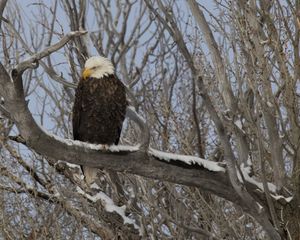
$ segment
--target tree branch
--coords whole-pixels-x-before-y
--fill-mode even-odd
[[[162,161],[148,154],[144,151],[135,149],[133,152],[121,150],[117,152],[109,152],[94,145],[78,141],[67,140],[51,135],[44,131],[37,125],[28,109],[25,101],[16,92],[13,88],[13,84],[10,79],[2,64],[0,64],[0,93],[6,98],[6,106],[15,122],[23,138],[22,142],[40,154],[45,155],[53,159],[57,159],[80,165],[84,165],[96,168],[103,168],[125,173],[135,174],[146,177],[180,184],[188,186],[198,187],[204,190],[235,203],[240,206],[247,212],[251,212],[241,199],[235,192],[226,173],[222,172],[212,172],[203,167],[196,165],[179,164],[176,162],[170,162]],[[252,189],[253,193],[260,194],[255,191],[256,187],[248,182],[247,189]],[[263,199],[258,196],[257,199]],[[263,202],[259,203],[264,206]]]
[[[1,0],[0,3],[0,28],[1,30],[2,16],[7,3],[7,0]]]
[[[77,141],[68,140],[64,140],[49,134],[38,126],[34,120],[28,108],[23,95],[20,92],[22,85],[21,73],[33,63],[38,60],[63,46],[69,39],[65,36],[65,42],[61,41],[55,45],[46,49],[40,53],[36,54],[28,60],[22,63],[18,67],[18,77],[17,81],[11,81],[10,77],[1,63],[0,66],[0,94],[5,98],[5,107],[10,113],[21,135],[24,139],[26,145],[40,154],[54,159],[58,159],[77,164],[89,166],[95,168],[104,168],[120,172],[136,174],[142,176],[172,182],[189,186],[195,186],[240,205],[246,212],[253,214],[253,209],[250,209],[248,202],[244,200],[244,194],[235,194],[235,190],[230,183],[228,176],[222,172],[212,172],[198,165],[190,165],[161,161],[156,158],[151,156],[143,149],[133,152],[127,151],[109,152],[93,145]],[[223,128],[220,129],[219,135],[222,140],[229,143]],[[204,100],[207,95],[203,94]],[[265,206],[262,202],[258,204]],[[229,144],[228,149],[227,150],[231,149]],[[218,121],[215,121],[216,126]],[[206,98],[206,102],[209,102]]]
[[[154,13],[161,23],[165,26],[169,33],[177,44],[179,50],[184,57],[191,71],[193,78],[198,78],[198,82],[201,96],[206,107],[216,127],[216,129],[224,150],[224,158],[227,164],[230,182],[236,193],[240,196],[248,211],[264,228],[272,239],[280,239],[280,236],[276,230],[272,225],[268,218],[268,212],[266,212],[266,208],[259,203],[257,203],[252,194],[245,188],[244,183],[239,181],[236,169],[236,159],[230,142],[230,138],[227,133],[225,127],[211,101],[209,94],[205,92],[205,88],[202,76],[200,76],[184,41],[182,34],[177,25],[169,9],[165,8],[159,0],[158,5],[164,15],[164,18],[157,12],[148,0],[145,0],[146,5],[152,13]],[[227,103],[230,107],[234,103]],[[228,100],[232,100],[232,98],[228,98]],[[209,31],[211,30],[206,26]]]
[[[40,154],[45,155],[51,158],[63,160],[72,163],[98,168],[105,168],[121,172],[136,174],[141,176],[173,182],[189,186],[195,186],[208,191],[238,204],[240,201],[239,197],[235,195],[233,190],[229,183],[226,175],[222,172],[211,172],[201,167],[195,168],[181,167],[162,161],[150,156],[145,151],[127,152],[122,151],[114,153],[97,150],[92,149],[89,144],[69,140],[65,141],[48,134],[37,125],[27,107],[26,103],[16,92],[8,74],[1,63],[0,65],[0,93],[6,99],[5,104],[25,141],[26,145]]]
[[[187,4],[188,4],[191,11],[198,24],[203,32],[203,35],[205,39],[210,51],[212,54],[213,62],[215,66],[216,70],[216,75],[218,79],[220,91],[222,95],[227,108],[228,108],[232,111],[236,111],[237,105],[232,91],[231,86],[226,73],[221,54],[216,43],[215,39],[202,11],[200,9],[197,2],[194,0],[187,0]]]
[[[141,136],[143,136],[141,140],[141,144],[140,149],[143,150],[147,150],[149,146],[150,138],[150,134],[149,129],[144,119],[135,111],[133,107],[128,107],[126,111],[126,116],[130,118],[132,120],[137,123],[140,128],[141,132]]]
[[[75,37],[77,37],[83,35],[87,33],[87,31],[74,31],[69,33],[65,36],[57,43],[32,56],[27,60],[20,63],[16,68],[18,74],[23,73],[26,69],[31,68],[36,68],[38,60],[39,60],[47,56],[63,47],[66,44]]]

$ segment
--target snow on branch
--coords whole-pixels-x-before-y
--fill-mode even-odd
[[[78,193],[82,195],[89,200],[93,202],[96,202],[100,200],[104,207],[106,211],[112,213],[112,212],[116,212],[118,215],[122,217],[124,224],[131,224],[133,225],[135,229],[139,230],[139,231],[141,235],[141,230],[139,226],[135,223],[135,220],[131,219],[125,215],[126,206],[124,205],[120,207],[114,204],[113,200],[109,197],[103,192],[99,191],[98,193],[93,196],[90,195],[85,192],[79,187],[78,188],[78,185],[76,189]]]
[[[65,144],[69,146],[73,146],[82,147],[93,150],[105,151],[110,152],[135,152],[139,150],[140,149],[140,145],[131,146],[127,145],[111,145],[95,144],[79,141],[80,140],[65,139],[51,133],[41,127],[44,132],[51,138],[53,138],[61,143]]]
[[[276,200],[277,200],[277,201],[282,199],[283,200],[288,203],[292,201],[293,200],[293,196],[287,197],[285,197],[281,195],[275,195],[271,194],[272,197]]]
[[[246,181],[255,185],[262,191],[264,191],[263,183],[256,180],[252,177],[249,175],[251,171],[251,165],[245,166],[243,162],[240,166],[240,168],[244,178]],[[275,185],[271,183],[267,183],[269,190],[270,191],[274,193],[276,192],[276,187]],[[240,176],[239,177],[240,179]]]
[[[98,145],[89,144],[71,140],[65,140],[48,133],[37,124],[27,106],[24,96],[21,95],[4,66],[0,62],[0,94],[5,100],[5,107],[11,116],[19,130],[21,143],[26,145],[37,153],[48,157],[55,160],[60,160],[75,164],[85,165],[90,167],[99,168],[106,168],[120,172],[124,172],[154,179],[172,182],[188,186],[200,187],[206,190],[237,204],[241,203],[240,199],[234,194],[234,190],[229,183],[227,175],[224,174],[225,168],[220,168],[219,174],[211,174],[207,171],[195,168],[185,172],[181,167],[169,164],[165,161],[162,161],[150,155],[147,150],[141,148],[137,151],[112,154],[107,151],[97,151],[103,148]],[[22,81],[17,81],[21,85]],[[130,150],[133,150],[130,145]]]
[[[221,167],[218,163],[210,161],[197,157],[189,155],[180,155],[172,153],[168,153],[153,149],[154,148],[150,148],[149,151],[150,154],[155,157],[161,160],[164,160],[168,162],[173,161],[180,161],[185,163],[189,165],[196,164],[197,164],[211,171],[218,172],[224,172],[226,171],[225,168]]]
[[[180,155],[172,153],[163,152],[149,147],[148,153],[154,157],[168,162],[173,161],[180,161],[185,163],[189,165],[196,164],[214,172],[226,172],[225,168],[219,165],[219,163],[210,161],[197,157],[189,155]],[[64,139],[50,133],[43,129],[48,136],[62,143],[66,144],[70,146],[75,146],[87,148],[93,150],[97,150],[109,152],[136,152],[140,150],[140,145],[131,146],[127,145],[110,145],[110,146],[99,144],[92,144],[75,140],[68,139]]]

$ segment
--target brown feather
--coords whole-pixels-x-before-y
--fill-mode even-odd
[[[81,79],[77,87],[73,112],[73,133],[74,139],[96,144],[118,144],[121,132],[123,122],[125,118],[127,102],[126,99],[126,93],[125,88],[121,81],[116,78],[115,75],[109,75],[99,79],[95,78]]]

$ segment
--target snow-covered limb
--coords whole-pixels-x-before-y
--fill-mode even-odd
[[[115,205],[112,199],[105,194],[105,193],[100,191],[96,194],[93,196],[90,195],[84,192],[81,188],[77,186],[76,191],[88,199],[93,202],[97,202],[100,199],[104,207],[107,212],[115,212],[120,216],[121,216],[124,222],[124,224],[132,224],[136,230],[137,229],[141,234],[141,230],[140,228],[135,222],[135,220],[128,218],[125,214],[125,212],[126,206],[124,205],[120,207]]]
[[[260,203],[256,202],[258,208],[258,212],[261,213],[262,212],[264,208]]]
[[[125,145],[112,145],[110,146],[109,146],[108,150],[111,152],[120,152],[124,151],[129,152],[134,152],[139,150],[140,149],[140,145],[131,146]]]
[[[243,162],[240,166],[240,168],[244,178],[246,181],[255,185],[261,190],[264,191],[263,183],[256,180],[252,177],[249,175],[251,171],[251,166],[245,166]],[[270,191],[271,192],[275,193],[276,191],[276,186],[273,184],[268,182],[268,187]]]
[[[53,134],[48,132],[47,130],[43,129],[43,130],[49,137],[53,138],[58,141],[62,143],[66,144],[69,146],[75,146],[87,148],[92,150],[96,150],[112,152],[135,152],[139,150],[140,146],[140,145],[131,146],[127,145],[112,145],[94,144],[89,143],[76,140],[69,139],[65,139]]]
[[[156,150],[152,148],[149,148],[149,154],[159,159],[167,161],[167,162],[172,161],[181,161],[189,165],[193,164],[197,164],[211,171],[218,172],[226,172],[225,168],[219,165],[218,163],[210,161],[197,157],[189,155],[180,155],[172,153],[168,153]],[[106,151],[111,152],[135,152],[140,150],[140,145],[131,146],[127,145],[110,145],[110,146],[99,144],[92,144],[76,140],[68,139],[64,139],[56,135],[49,133],[44,129],[44,130],[48,135],[56,140],[66,144],[70,146],[76,146],[88,148],[94,150]],[[77,165],[72,165],[72,168]]]
[[[222,167],[218,165],[218,163],[210,161],[197,157],[189,155],[180,155],[172,153],[168,153],[153,149],[154,148],[149,148],[149,153],[153,156],[159,159],[164,160],[168,162],[173,161],[180,161],[185,163],[189,165],[193,164],[197,164],[211,171],[218,172],[223,172],[227,171]]]
[[[70,163],[59,160],[59,162],[58,160],[56,164],[62,163],[60,162],[66,163],[66,165],[70,168],[80,168],[80,165]]]
[[[243,131],[242,128],[242,121],[238,119],[238,121],[237,119],[234,123],[236,126],[237,127],[241,130]]]
[[[293,198],[293,196],[287,197],[285,197],[281,195],[275,195],[271,194],[271,195],[275,200],[279,200],[282,199],[286,201],[287,203],[291,202],[291,201]]]
[[[93,189],[101,190],[100,189],[100,188],[98,184],[94,183],[92,184],[91,184],[90,188]]]
[[[243,125],[241,120],[239,119],[235,121],[234,124],[244,135],[245,133],[245,131],[243,129]]]

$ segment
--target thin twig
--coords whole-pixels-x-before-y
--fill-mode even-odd
[[[1,0],[0,3],[0,30],[1,28],[2,16],[7,3],[7,0]]]
[[[147,150],[149,146],[150,139],[150,135],[149,128],[144,119],[135,111],[133,107],[127,107],[126,112],[126,116],[130,118],[132,120],[137,123],[140,128],[141,134],[141,145],[140,149],[143,150]]]
[[[18,73],[18,74],[22,74],[26,69],[30,68],[34,68],[37,66],[37,62],[41,59],[60,49],[61,48],[71,40],[75,37],[77,37],[83,35],[87,33],[87,31],[74,31],[69,33],[65,36],[57,43],[47,48],[40,52],[35,54],[29,58],[29,59],[22,62],[17,65],[16,69]]]

